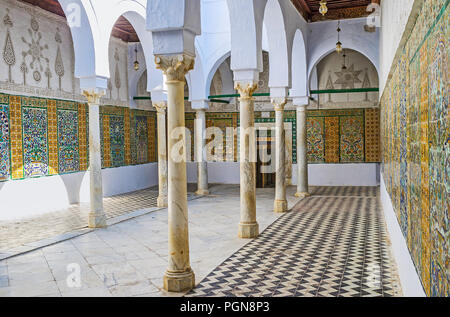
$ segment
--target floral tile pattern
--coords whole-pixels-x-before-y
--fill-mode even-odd
[[[411,34],[399,59],[394,63],[392,79],[388,82],[381,101],[382,152],[383,160],[382,173],[414,262],[426,293],[430,296],[450,296],[449,282],[450,278],[449,257],[449,219],[448,215],[450,186],[448,175],[450,138],[449,121],[448,85],[449,63],[449,1],[441,0],[428,0],[423,2],[423,6]]]
[[[89,163],[89,110],[87,105],[71,101],[19,96],[0,94],[0,181],[4,181],[77,172],[87,170]],[[156,128],[156,116],[155,112],[108,106],[102,106],[100,119],[102,160],[103,167],[116,167],[153,162],[157,161]],[[135,134],[136,127],[132,128],[132,122],[136,115],[140,116],[140,135]],[[137,150],[141,154],[138,161],[135,155]],[[145,137],[141,134],[147,131]]]

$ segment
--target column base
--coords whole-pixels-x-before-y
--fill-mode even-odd
[[[193,271],[189,267],[189,270],[181,273],[177,273],[166,271],[163,278],[163,286],[166,291],[171,292],[176,292],[178,293],[188,291],[195,287],[195,276]]]
[[[105,214],[91,213],[93,212],[89,213],[88,222],[88,227],[91,228],[104,228],[107,226],[106,221],[106,216]]]
[[[251,239],[256,238],[259,234],[259,226],[257,222],[253,223],[239,223],[239,230],[238,234],[239,238],[246,239]]]
[[[284,213],[288,211],[288,204],[286,200],[275,200],[274,205],[274,212],[277,213]]]
[[[161,197],[161,196],[157,198],[157,207],[168,207],[168,201],[167,197]]]
[[[292,178],[286,178],[286,186],[291,186],[292,184]]]
[[[200,196],[204,196],[209,195],[209,190],[200,190],[200,189],[196,191],[195,194],[195,195]]]
[[[304,198],[311,196],[311,194],[307,192],[297,192],[295,195],[295,197]]]

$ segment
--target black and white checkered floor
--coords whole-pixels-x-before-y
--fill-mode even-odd
[[[392,258],[379,199],[377,187],[317,187],[312,189],[313,196],[305,199],[295,206],[292,211],[284,215],[275,222],[258,237],[250,242],[226,260],[212,272],[192,291],[185,296],[235,296],[240,297],[267,296],[271,297],[310,296],[327,296],[331,297],[346,296],[402,296],[395,264]]]

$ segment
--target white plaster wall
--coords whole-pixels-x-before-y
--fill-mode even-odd
[[[0,183],[0,220],[10,220],[42,214],[63,209],[74,203],[89,201],[89,172],[80,172],[78,173],[4,182]],[[158,181],[157,162],[148,164],[107,169],[102,170],[104,197],[135,191],[157,185]]]
[[[8,29],[12,40],[15,59],[15,64],[11,66],[12,78],[9,82],[8,67],[4,59],[0,57],[0,90],[7,93],[81,101],[85,100],[80,91],[80,80],[75,77],[75,65],[74,46],[72,40],[71,31],[64,18],[28,4],[11,0],[0,0],[0,19],[2,27],[0,29],[0,48],[2,57],[6,41],[6,36]],[[133,64],[134,60],[134,46],[130,50],[133,54],[129,56],[129,45],[118,38],[112,37],[106,37],[109,41],[106,47],[108,51],[108,58],[102,58],[102,62],[109,62],[110,85],[105,96],[102,100],[101,104],[127,106],[129,105],[128,77],[130,73],[134,74]],[[21,54],[28,52],[29,46],[24,42],[31,43],[33,40],[39,43],[40,62],[35,62],[33,70],[31,64],[32,58],[29,53],[25,58]],[[64,67],[64,75],[62,76],[61,89],[59,89],[59,78],[55,70],[55,64],[58,47],[60,48],[62,60]],[[118,90],[115,84],[116,74],[116,64],[118,65],[120,81],[120,87]],[[31,30],[31,20],[33,16],[40,28],[36,31]],[[24,60],[29,72],[25,74],[25,86],[21,66]],[[42,78],[37,82],[33,77],[34,70],[39,70]],[[13,26],[7,26],[2,22],[8,14]],[[140,64],[145,68],[145,60],[140,49]],[[45,74],[48,67],[51,76],[49,85]],[[119,61],[115,59],[116,48],[118,53]],[[60,41],[56,39],[58,33]],[[38,41],[40,33],[42,38]],[[42,65],[42,71],[38,65]]]
[[[212,184],[214,183],[227,184],[240,184],[240,168],[239,163],[235,162],[208,162],[208,182]],[[197,183],[197,163],[187,163],[187,178],[189,183]]]
[[[128,44],[117,38],[111,37],[109,44],[110,78],[108,81],[108,87],[105,98],[102,98],[102,104],[128,106],[129,102],[129,93],[128,88],[129,82],[128,78],[131,65],[129,65]],[[119,84],[119,89],[116,85]]]
[[[309,186],[379,186],[379,178],[378,174],[379,168],[377,163],[368,163],[366,164],[309,164],[308,170],[309,174]],[[239,162],[208,162],[208,171],[209,183],[240,184],[239,167]],[[197,182],[197,171],[196,163],[187,163],[187,176],[189,184]],[[293,185],[297,185],[297,165],[293,163],[292,181]]]
[[[377,163],[370,164],[368,163],[363,163],[359,164],[308,164],[308,171],[309,185],[312,186],[378,186],[377,177]]]
[[[335,51],[321,60],[317,66],[317,72],[319,89],[334,89],[357,88],[377,88],[379,85],[378,73],[375,67],[365,56],[358,52],[350,49],[345,50],[346,55],[345,64],[349,71],[353,66],[354,76],[343,84],[341,80],[345,79],[345,72],[342,72],[342,67],[344,63],[344,59],[343,54],[339,54]],[[378,92],[371,92],[369,93],[333,94],[327,94],[319,95],[319,100],[321,108],[329,106],[336,106],[340,108],[344,106],[360,107],[367,106],[376,106],[378,103]]]
[[[399,276],[404,297],[424,297],[426,296],[414,265],[409,252],[406,241],[403,235],[394,210],[388,193],[386,189],[383,177],[381,175],[381,187],[380,185],[381,201],[388,232],[390,237],[392,250],[398,269]]]
[[[381,15],[380,42],[379,50],[380,52],[380,91],[383,91],[391,68],[392,63],[406,26],[415,0],[381,0]]]
[[[70,98],[78,85],[74,75],[74,53],[72,39],[69,27],[64,19],[58,16],[17,1],[5,0],[0,0],[0,47],[2,54],[0,61],[0,89],[10,92],[14,91],[25,94]],[[8,76],[8,66],[3,57],[6,40],[6,35],[8,30],[11,37],[15,62],[11,67],[12,78],[10,83]],[[59,78],[55,70],[55,64],[58,48],[60,48],[64,71],[61,81],[61,91],[59,87]],[[30,53],[30,45],[34,41],[39,44],[39,49],[34,51],[41,57],[35,61],[33,69],[31,63],[33,59]],[[24,86],[24,78],[21,68],[22,62],[27,65],[28,71],[25,75],[26,86]],[[38,29],[35,31],[30,27],[33,16],[37,22]],[[13,26],[6,26],[2,20],[8,15]],[[37,82],[33,77],[33,71],[38,71],[42,78]],[[45,74],[48,67],[51,73],[50,86]]]
[[[343,20],[340,25],[341,29],[340,40],[345,48],[349,48],[357,51],[366,56],[372,63],[379,72],[379,29],[377,28],[375,32],[369,33],[364,31],[364,26],[367,22],[367,18],[358,18]],[[337,27],[338,21],[324,21],[309,24],[310,31],[308,37],[308,59],[309,77],[314,68],[320,60],[331,52],[335,50],[337,39]]]

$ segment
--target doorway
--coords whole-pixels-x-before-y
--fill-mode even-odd
[[[274,133],[276,132],[269,129],[257,129],[257,157],[256,176],[257,174],[256,184],[257,188],[275,188],[275,168],[274,159],[275,159],[272,155],[272,149],[275,156],[275,142]]]

